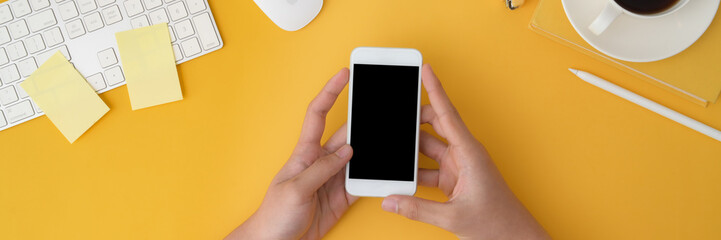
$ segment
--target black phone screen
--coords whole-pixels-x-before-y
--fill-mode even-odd
[[[419,66],[399,66],[355,64],[353,71],[350,144],[353,149],[353,155],[349,164],[349,178],[361,179],[408,181],[414,181],[416,149],[417,117]]]

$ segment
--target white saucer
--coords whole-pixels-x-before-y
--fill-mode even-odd
[[[667,16],[650,19],[643,19],[623,14],[618,17],[601,35],[594,35],[587,27],[601,12],[609,0],[562,0],[563,6],[567,16],[574,28],[582,37],[586,41],[596,49],[607,55],[621,60],[633,62],[648,62],[660,60],[676,55],[690,46],[704,33],[712,21],[719,6],[720,0],[691,0],[683,7],[674,13]]]

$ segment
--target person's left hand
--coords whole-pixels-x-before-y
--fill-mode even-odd
[[[320,239],[332,228],[343,214],[357,198],[348,194],[345,189],[345,165],[351,159],[352,149],[346,142],[347,133],[345,124],[331,136],[324,146],[319,145],[325,126],[326,116],[340,93],[348,82],[349,73],[348,69],[344,68],[328,81],[322,90],[309,105],[303,125],[300,138],[290,158],[274,178],[259,209],[247,220],[230,234],[225,239]]]

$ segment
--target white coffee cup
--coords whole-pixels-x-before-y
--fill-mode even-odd
[[[622,14],[626,14],[634,17],[641,18],[655,18],[665,16],[673,13],[683,7],[690,0],[678,0],[675,4],[664,11],[658,13],[650,14],[641,14],[635,13],[625,9],[618,4],[615,0],[609,0],[601,13],[596,18],[588,27],[590,31],[597,35],[599,35],[605,31],[608,27],[616,18]]]

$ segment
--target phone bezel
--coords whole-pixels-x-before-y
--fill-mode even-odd
[[[368,179],[353,179],[349,178],[349,173],[350,163],[346,164],[345,185],[346,191],[350,194],[355,196],[382,197],[395,194],[406,195],[411,195],[415,194],[417,186],[418,162],[420,115],[422,54],[417,50],[406,48],[389,48],[367,47],[358,47],[351,52],[348,104],[347,137],[347,143],[350,143],[352,124],[351,120],[352,114],[353,79],[354,67],[355,64],[365,64],[399,66],[413,66],[418,67],[418,72],[417,106],[414,166],[414,174],[413,181],[378,180]]]

